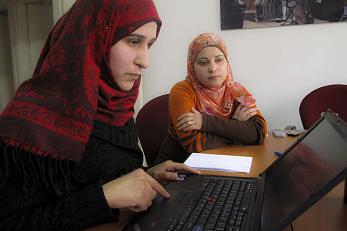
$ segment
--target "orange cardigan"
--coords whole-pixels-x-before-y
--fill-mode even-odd
[[[174,140],[182,145],[186,152],[190,153],[195,152],[200,152],[205,149],[206,139],[207,133],[202,131],[203,129],[199,131],[195,130],[186,132],[179,130],[176,126],[177,120],[179,116],[185,113],[190,112],[192,107],[197,109],[199,103],[194,89],[190,82],[184,80],[177,83],[172,89],[170,93],[169,102],[169,114],[170,116],[169,133]],[[260,137],[259,142],[262,142],[266,134],[266,123],[259,110],[257,115],[253,117],[260,125],[261,129],[259,137]],[[203,122],[203,127],[212,127],[205,123],[205,117],[215,117],[213,116],[203,114],[204,121]],[[239,103],[236,99],[233,104],[233,110],[237,110],[236,109]],[[238,121],[234,120],[235,123],[237,124],[248,121]],[[220,118],[229,121],[232,119]]]

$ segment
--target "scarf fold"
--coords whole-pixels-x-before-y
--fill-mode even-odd
[[[148,22],[153,21],[158,23],[157,36],[160,30],[161,22],[154,4],[152,0],[77,0],[67,13],[61,17],[50,33],[42,51],[32,77],[20,85],[15,96],[8,104],[0,116],[0,137],[11,139],[7,143],[31,151],[35,154],[64,159],[80,160],[90,136],[94,121],[97,120],[107,124],[122,127],[133,115],[134,111],[133,107],[138,94],[139,80],[135,83],[133,88],[128,92],[121,91],[117,86],[112,86],[104,79],[111,79],[109,71],[102,71],[103,62],[107,64],[111,46],[140,27]]]
[[[198,111],[217,116],[229,117],[233,110],[233,103],[234,99],[238,100],[242,104],[248,107],[255,106],[255,99],[240,83],[234,82],[230,64],[228,60],[228,53],[224,42],[218,35],[211,33],[204,33],[197,36],[191,43],[188,50],[187,65],[187,75],[186,79],[192,84],[196,92],[199,102],[199,106]],[[194,70],[194,63],[197,56],[202,49],[210,46],[218,48],[224,55],[228,62],[227,67],[228,69],[226,79],[221,87],[212,89],[207,88],[199,82]]]
[[[107,68],[106,64],[102,64],[101,71],[101,77],[99,80],[99,85],[98,102],[97,113],[95,119],[106,124],[120,127],[124,126],[127,121],[134,115],[134,105],[136,101],[138,95],[140,82],[140,78],[136,80],[131,90],[127,92],[120,90],[116,84],[112,82],[111,75]]]

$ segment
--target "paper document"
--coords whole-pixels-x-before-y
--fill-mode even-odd
[[[252,157],[223,155],[215,154],[196,153],[192,153],[189,157],[185,162],[185,164],[194,168],[198,169],[218,171],[234,172],[238,172],[249,173],[250,171],[252,161]]]

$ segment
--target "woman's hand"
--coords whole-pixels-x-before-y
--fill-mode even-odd
[[[234,119],[241,121],[246,121],[257,114],[257,110],[259,110],[255,107],[247,107],[241,104],[239,104],[239,105],[235,111],[232,117]]]
[[[147,171],[150,175],[160,182],[166,182],[172,180],[179,180],[179,177],[177,172],[184,172],[194,174],[199,174],[201,173],[197,170],[192,168],[184,164],[175,162],[169,160],[162,163],[151,168]]]
[[[203,120],[202,115],[201,113],[194,108],[191,108],[191,112],[185,113],[178,117],[178,121],[176,125],[179,130],[182,131],[201,130]]]
[[[157,193],[166,198],[170,197],[169,193],[154,179],[144,171],[142,169],[138,169],[128,174],[111,181],[107,183],[102,186],[106,200],[111,208],[126,208],[132,211],[137,212],[143,211],[150,207]]]

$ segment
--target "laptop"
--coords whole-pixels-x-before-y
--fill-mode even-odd
[[[297,218],[301,214],[331,190],[340,182],[347,178],[347,124],[333,112],[328,111],[301,137],[292,145],[258,177],[230,177],[199,175],[188,175],[181,181],[167,183],[166,188],[171,195],[170,199],[158,197],[154,200],[152,205],[147,211],[137,214],[125,229],[138,231],[157,230],[235,230],[250,231],[254,230],[269,231],[277,231],[283,229]]]

